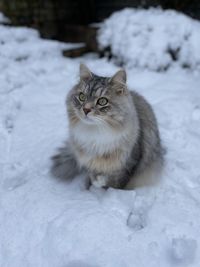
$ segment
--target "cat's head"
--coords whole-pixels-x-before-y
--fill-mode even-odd
[[[75,124],[81,121],[87,124],[96,124],[99,126],[105,126],[118,127],[123,125],[129,112],[129,92],[126,85],[126,74],[124,70],[119,70],[114,76],[110,77],[104,77],[98,76],[91,72],[85,65],[81,64],[80,67],[80,81],[70,92],[67,99],[68,112],[70,121]]]

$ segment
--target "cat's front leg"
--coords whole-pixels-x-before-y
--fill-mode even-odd
[[[98,175],[100,174],[96,175],[92,174],[91,176],[90,174],[90,178],[91,184],[98,188],[107,188],[108,186],[108,177],[104,175]]]

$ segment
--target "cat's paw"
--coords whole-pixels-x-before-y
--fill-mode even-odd
[[[107,186],[107,182],[108,178],[106,176],[100,175],[96,175],[98,176],[95,176],[95,178],[91,179],[92,186],[93,185],[98,188],[106,187]]]

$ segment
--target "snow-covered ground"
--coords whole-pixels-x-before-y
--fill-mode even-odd
[[[199,267],[200,259],[200,96],[200,73],[174,68],[164,73],[156,73],[145,70],[127,69],[129,87],[136,90],[146,97],[153,106],[157,116],[163,142],[167,150],[165,167],[159,184],[152,188],[145,188],[129,191],[111,189],[103,190],[92,187],[86,191],[83,177],[78,177],[70,182],[58,181],[49,174],[50,158],[58,147],[66,140],[68,133],[68,125],[64,104],[66,94],[78,79],[79,62],[85,62],[95,73],[103,75],[111,75],[117,70],[116,66],[105,59],[99,59],[93,55],[72,59],[62,57],[60,52],[63,48],[63,44],[40,39],[35,31],[22,28],[0,26],[0,267],[7,267],[159,267],[188,266]]]

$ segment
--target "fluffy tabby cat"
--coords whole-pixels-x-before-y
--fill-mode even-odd
[[[162,165],[162,149],[156,119],[151,107],[144,98],[134,91],[129,91],[126,85],[126,74],[124,70],[120,70],[112,77],[104,77],[98,76],[91,72],[85,65],[80,64],[80,81],[72,89],[68,94],[66,103],[69,121],[69,129],[70,135],[65,147],[61,148],[58,154],[53,157],[53,165],[52,170],[55,175],[64,178],[71,178],[82,172],[86,172],[91,183],[97,187],[104,187],[125,188],[132,178],[133,180],[146,174],[147,178],[153,168]]]

